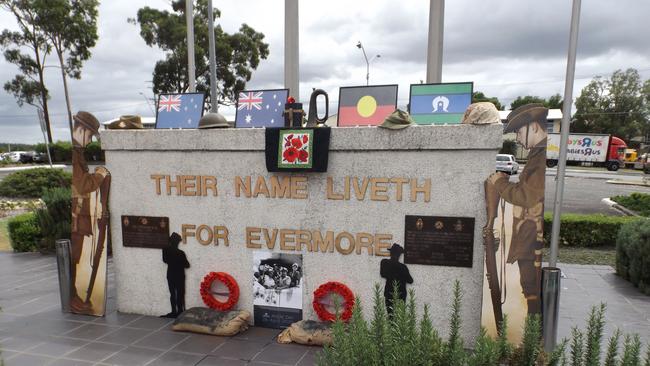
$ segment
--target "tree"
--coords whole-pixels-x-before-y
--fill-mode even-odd
[[[51,48],[41,30],[36,24],[37,15],[33,6],[34,0],[0,0],[0,6],[14,15],[18,23],[19,31],[10,31],[5,28],[0,35],[0,45],[4,50],[4,57],[10,63],[17,65],[20,71],[13,79],[4,84],[4,89],[15,96],[20,107],[26,103],[43,110],[47,129],[47,138],[51,144],[52,138],[48,106],[49,94],[44,82],[45,58],[51,52]]]
[[[477,91],[473,93],[472,98],[472,103],[481,102],[488,102],[493,103],[498,110],[503,110],[504,107],[496,97],[489,97],[485,96],[483,92]]]
[[[576,111],[571,129],[576,132],[613,134],[629,142],[634,137],[647,135],[649,131],[649,117],[647,99],[647,92],[650,88],[648,81],[643,85],[636,69],[627,69],[626,71],[616,70],[608,80],[597,76],[583,89],[576,101]]]
[[[140,24],[140,34],[148,46],[156,46],[167,52],[164,60],[157,61],[153,74],[153,93],[184,92],[188,90],[185,0],[176,0],[171,3],[173,12],[144,7],[138,10],[136,19],[129,19],[130,24]],[[252,73],[258,66],[261,59],[266,59],[269,53],[268,44],[263,42],[265,36],[243,23],[238,32],[233,34],[225,33],[219,25],[215,25],[215,47],[217,62],[218,104],[232,104],[237,98],[238,92],[244,89],[246,82],[250,80]],[[196,69],[196,91],[208,92],[210,88],[208,49],[208,18],[207,0],[198,0],[194,8],[194,25]],[[214,9],[214,19],[221,17],[218,9]]]
[[[43,33],[53,48],[58,58],[63,83],[71,137],[73,128],[72,123],[72,112],[67,81],[67,76],[77,79],[81,79],[81,70],[83,62],[89,59],[91,55],[90,49],[95,46],[98,38],[97,32],[98,0],[36,0],[34,4],[38,15],[37,22]]]
[[[560,94],[556,94],[546,99],[536,96],[526,95],[528,96],[520,96],[515,99],[510,105],[510,109],[513,110],[519,107],[527,104],[536,103],[542,104],[546,107],[550,109],[562,109],[562,97]]]
[[[42,108],[46,120],[48,139],[52,143],[50,122],[47,101],[49,97],[44,80],[45,58],[54,50],[58,59],[63,81],[71,135],[72,133],[72,113],[66,76],[80,79],[83,61],[87,60],[91,54],[89,50],[94,46],[97,40],[97,0],[0,0],[0,5],[16,17],[20,31],[15,33],[5,29],[0,36],[0,44],[5,50],[5,58],[10,62],[18,65],[22,74],[16,75],[14,79],[4,85],[5,90],[13,94],[21,107],[25,103]],[[31,54],[21,53],[21,49],[29,49]]]

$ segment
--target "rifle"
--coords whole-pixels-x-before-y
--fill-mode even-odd
[[[86,297],[85,302],[88,303],[92,294],[93,289],[102,256],[106,234],[109,222],[108,207],[108,200],[111,178],[110,174],[107,174],[99,187],[99,191],[101,195],[100,200],[102,207],[102,213],[101,217],[97,219],[98,230],[97,241],[97,247],[93,257],[92,270]]]
[[[495,238],[493,233],[494,227],[494,222],[498,214],[499,194],[495,187],[486,180],[484,184],[487,216],[487,222],[483,230],[483,236],[485,248],[486,274],[490,291],[493,309],[497,330],[500,335],[503,321],[503,313],[501,305],[501,292],[499,282],[496,260],[496,252],[497,248],[495,244]]]

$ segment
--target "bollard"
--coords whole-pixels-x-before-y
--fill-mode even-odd
[[[550,354],[554,349],[556,344],[560,294],[561,272],[560,268],[550,267],[544,267],[542,270],[542,334],[545,351]]]
[[[70,259],[71,243],[69,239],[60,239],[55,241],[57,261],[61,308],[62,312],[70,312],[71,279],[71,273],[70,275],[71,268]]]

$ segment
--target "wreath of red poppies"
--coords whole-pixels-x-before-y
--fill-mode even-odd
[[[202,298],[205,304],[210,308],[222,311],[227,311],[233,308],[238,301],[240,293],[238,285],[234,278],[228,274],[223,272],[211,272],[206,275],[201,283],[200,292]],[[226,302],[222,302],[216,299],[212,293],[211,288],[214,281],[219,281],[225,284],[229,291],[229,296]]]
[[[328,294],[333,293],[340,295],[343,299],[343,304],[341,304],[343,308],[341,315],[342,320],[347,322],[352,315],[352,311],[355,301],[353,292],[345,285],[339,282],[332,281],[321,285],[314,292],[313,307],[320,320],[325,321],[336,321],[336,315],[327,310],[325,306],[322,304],[323,300]]]

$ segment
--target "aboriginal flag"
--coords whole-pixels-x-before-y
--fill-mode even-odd
[[[382,85],[384,86],[340,87],[338,118],[338,126],[346,126],[369,125],[376,126],[381,124],[387,116],[391,114],[397,106],[398,85]]]

